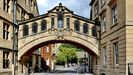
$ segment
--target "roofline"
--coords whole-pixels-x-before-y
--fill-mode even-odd
[[[91,0],[90,4],[88,5],[92,6],[95,1],[96,0]]]
[[[1,16],[0,15],[0,19],[2,19],[10,23],[11,24],[13,24],[13,22]]]
[[[33,21],[44,18],[44,17],[48,17],[48,14],[42,14],[44,15],[40,15],[32,18],[31,19],[21,20],[19,21],[18,19],[18,25],[20,25]]]
[[[53,9],[49,10],[48,9],[48,13],[52,13],[53,12],[49,12],[55,9],[57,8],[55,7],[59,7],[61,6],[55,6]],[[67,8],[65,9],[71,12],[72,13],[74,12],[70,10],[66,7],[64,6],[61,7],[63,7]]]
[[[20,25],[33,21],[47,17],[49,17],[48,14],[51,13],[58,13],[56,12],[49,12],[51,11],[55,9],[57,9],[55,8],[59,6],[57,6],[52,9],[48,11],[48,13],[37,16],[30,19],[28,19],[21,21],[23,20],[19,21],[18,20],[19,25]],[[85,18],[85,17],[74,14],[73,11],[69,10],[67,7],[63,6],[61,6],[66,8],[66,10],[71,11],[68,13],[71,13],[73,18],[76,18],[90,23],[95,24],[95,21],[88,18]],[[91,1],[93,2],[94,0]]]
[[[77,18],[81,20],[83,20],[90,23],[95,24],[95,21],[85,17],[74,14],[72,15],[75,15],[71,17]]]
[[[34,1],[36,1],[36,5],[38,13],[39,16],[40,13],[39,12],[37,0]]]

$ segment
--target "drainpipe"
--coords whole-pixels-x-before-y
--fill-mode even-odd
[[[17,37],[18,33],[18,25],[16,21],[16,10],[17,0],[13,0],[13,37],[12,46],[13,52],[12,57],[13,71],[13,75],[17,75],[16,72],[17,74],[16,70],[17,72],[17,61],[16,63],[17,58],[16,60],[17,56],[18,44],[18,37],[17,39],[18,35]]]
[[[97,34],[98,32],[97,36],[98,44],[99,48],[98,46],[99,50],[99,54],[101,54],[101,47],[100,49],[101,45],[101,31],[99,18],[96,18],[95,23],[96,29],[97,27]],[[99,60],[97,59],[101,57],[99,57],[95,60]]]

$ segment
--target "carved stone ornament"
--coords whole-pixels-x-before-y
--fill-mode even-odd
[[[49,35],[54,36],[56,36],[55,40],[65,40],[64,36],[68,36],[72,35],[72,31],[74,30],[71,29],[49,29],[48,31]]]

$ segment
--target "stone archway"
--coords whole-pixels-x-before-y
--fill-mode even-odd
[[[61,43],[67,43],[77,45],[86,50],[87,52],[92,54],[93,55],[98,55],[98,43],[96,39],[92,37],[85,36],[79,33],[73,31],[65,30],[66,31],[60,30],[50,30],[52,31],[47,31],[43,33],[41,33],[37,35],[32,36],[25,38],[24,38],[20,40],[19,41],[21,45],[19,46],[18,57],[18,61],[22,55],[27,55],[27,53],[29,53],[38,48],[49,43],[49,44],[58,42]],[[56,34],[53,33],[56,32]]]

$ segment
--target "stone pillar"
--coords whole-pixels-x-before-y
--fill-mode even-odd
[[[57,28],[58,30],[58,19],[57,14],[54,18],[54,28],[56,29]]]
[[[29,35],[32,35],[32,21],[29,25]]]
[[[29,72],[28,68],[29,70],[27,63],[28,65],[28,56],[22,56],[18,63],[18,75],[29,75],[29,74],[28,70]]]
[[[90,25],[89,28],[89,35],[92,36],[92,25]]]
[[[76,21],[72,19],[74,18],[70,18],[70,29],[73,29],[74,31],[74,21]]]
[[[41,32],[41,24],[42,20],[38,21],[37,20],[38,28],[38,33]]]
[[[66,29],[67,27],[67,22],[66,24],[67,19],[66,21],[67,18],[65,14],[64,16],[63,23],[63,28]]]
[[[8,9],[9,14],[12,14],[13,6],[12,7],[13,3],[13,2],[14,1],[10,0],[9,5],[9,11]]]
[[[83,33],[83,23],[80,21],[79,20],[80,24],[80,32]]]

